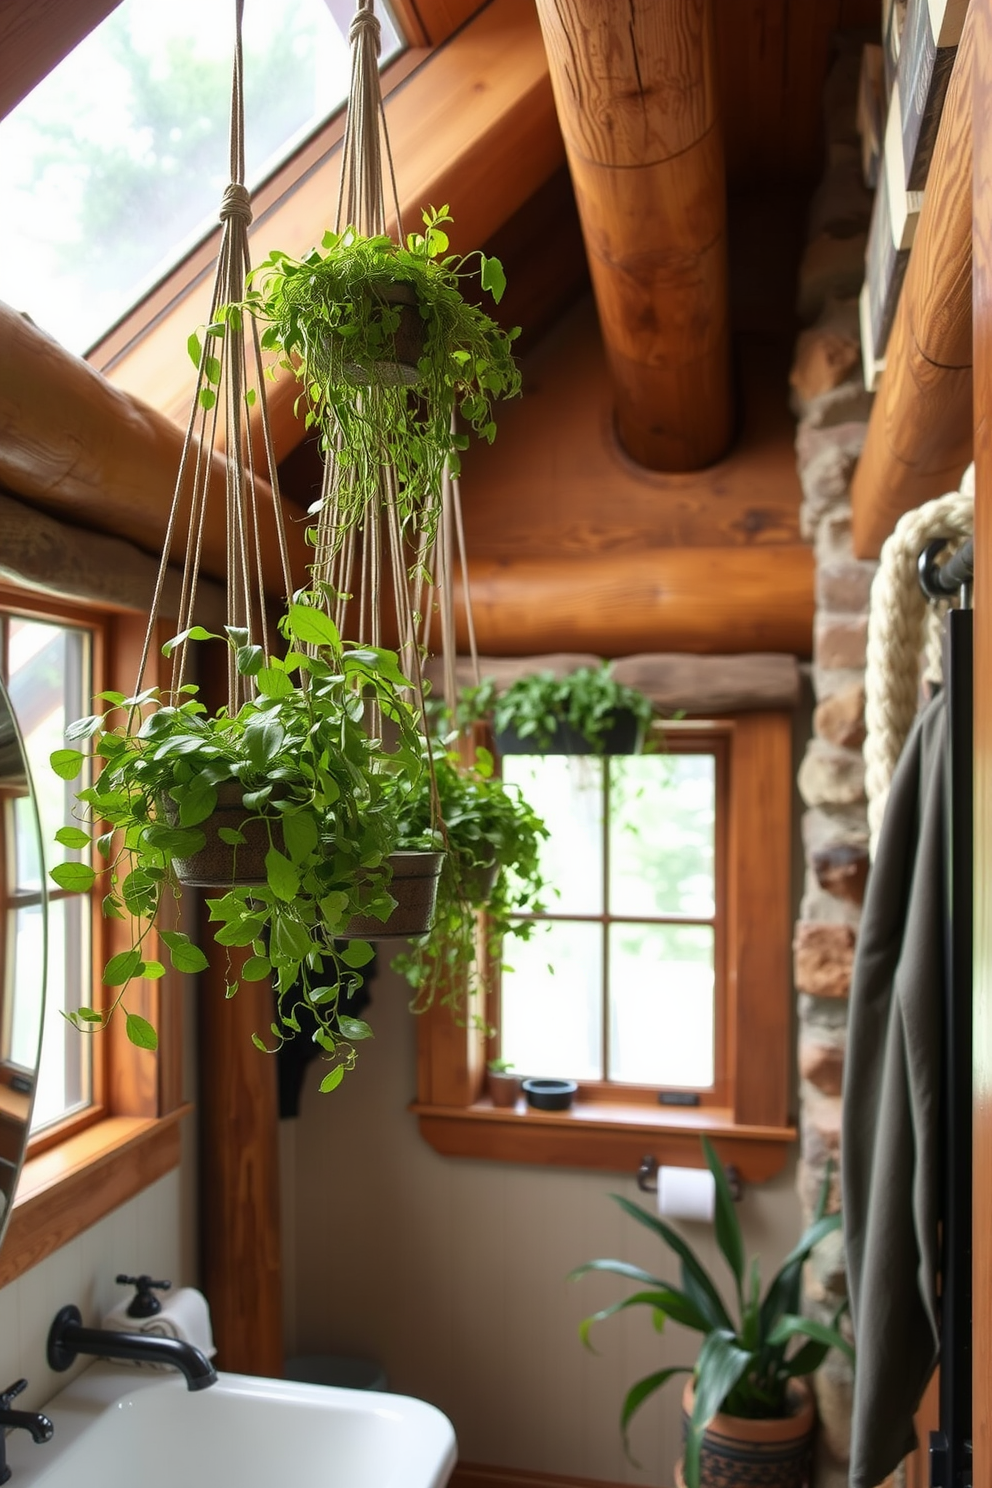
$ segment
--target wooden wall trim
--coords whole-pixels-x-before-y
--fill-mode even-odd
[[[0,119],[9,112],[92,30],[116,8],[121,0],[5,0],[0,9]]]
[[[853,538],[858,558],[875,558],[901,515],[930,499],[957,488],[962,472],[972,457],[972,254],[971,177],[972,131],[971,82],[978,5],[971,6],[950,81],[919,222],[887,350],[886,365],[869,423],[864,447],[852,484]]]

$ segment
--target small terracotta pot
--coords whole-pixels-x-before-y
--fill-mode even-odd
[[[790,1380],[787,1388],[792,1414],[780,1419],[752,1419],[717,1413],[703,1434],[700,1470],[700,1488],[808,1488],[812,1437],[815,1420],[815,1410],[811,1392],[803,1379]],[[694,1398],[692,1379],[685,1386],[682,1399],[683,1437],[691,1420]],[[686,1488],[681,1457],[676,1464],[675,1476],[677,1488]]]
[[[390,855],[388,861],[392,870],[389,891],[398,903],[384,922],[373,915],[354,914],[340,934],[342,939],[364,939],[372,941],[399,940],[426,934],[433,925],[439,877],[444,859],[444,852],[400,851]]]
[[[521,1090],[521,1078],[511,1073],[505,1072],[498,1072],[490,1070],[487,1074],[487,1080],[488,1090],[494,1107],[505,1108],[511,1108],[515,1107],[520,1096]]]

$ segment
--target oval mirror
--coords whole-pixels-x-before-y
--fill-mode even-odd
[[[23,740],[6,688],[0,678],[0,971],[0,1240],[9,1220],[14,1192],[27,1147],[39,1064],[44,1005],[47,946],[47,907],[39,815]]]

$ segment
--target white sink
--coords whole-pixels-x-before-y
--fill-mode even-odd
[[[452,1425],[437,1408],[411,1397],[221,1373],[215,1386],[191,1393],[181,1376],[99,1363],[86,1370],[44,1408],[56,1428],[51,1442],[36,1446],[22,1429],[6,1438],[12,1488],[230,1488],[416,1488],[444,1488],[456,1462],[456,1444]]]

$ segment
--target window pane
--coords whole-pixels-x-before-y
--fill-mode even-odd
[[[91,1037],[70,1026],[61,1013],[90,1003],[90,943],[89,930],[90,900],[83,895],[50,901],[48,919],[48,973],[41,1063],[32,1124],[33,1132],[90,1101]],[[29,984],[37,969],[29,964],[23,967],[21,974]]]
[[[611,1026],[608,1078],[617,1081],[664,1086],[710,1087],[714,1078],[714,932],[707,926],[612,924],[609,933]]]
[[[547,922],[537,925],[532,939],[524,943],[514,940],[503,948],[514,970],[504,971],[502,980],[501,1053],[521,1075],[583,1079],[601,1079],[602,1001],[602,928],[599,924]]]
[[[602,761],[592,757],[549,755],[507,755],[502,762],[503,778],[519,786],[526,800],[545,821],[551,836],[542,844],[541,861],[546,882],[559,892],[549,892],[545,899],[547,911],[554,914],[601,914],[603,909],[602,820]]]
[[[707,754],[674,754],[611,759],[610,788],[611,831],[609,905],[611,914],[638,916],[669,915],[708,919],[714,914],[715,812],[715,757]]]
[[[216,223],[222,193],[229,180],[228,122],[234,37],[234,5],[174,0],[165,5],[125,0],[0,124],[0,204],[5,231],[0,238],[0,297],[18,307],[72,351],[84,352]],[[354,6],[326,0],[268,0],[246,7],[244,30],[245,148],[247,183],[254,186],[345,101],[349,76],[348,23]],[[380,3],[376,8],[382,25],[381,63],[399,50],[398,35]]]
[[[9,1042],[4,1058],[24,1069],[34,1071],[37,1063],[41,1030],[42,1001],[45,993],[45,932],[42,906],[38,904],[9,912],[6,918],[8,934],[7,960],[8,988],[13,995],[3,1003],[11,1010]]]

